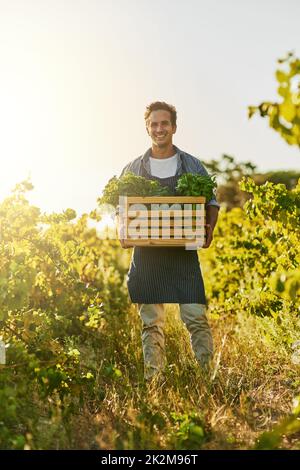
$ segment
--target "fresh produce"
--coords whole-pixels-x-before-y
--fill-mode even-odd
[[[138,196],[142,197],[149,196],[166,196],[171,194],[168,188],[161,186],[158,182],[150,180],[140,176],[136,176],[135,174],[129,172],[119,178],[115,176],[109,180],[103,191],[102,197],[98,198],[98,204],[110,204],[116,207],[119,203],[119,196]]]
[[[214,191],[217,185],[215,180],[215,176],[195,174],[189,173],[184,173],[178,180],[176,187],[176,191],[178,195],[185,196],[200,196],[205,197],[207,201],[211,200],[214,196]]]
[[[110,204],[116,207],[119,203],[119,196],[139,196],[143,197],[148,196],[167,196],[172,194],[168,188],[162,186],[156,181],[150,180],[141,176],[138,176],[130,172],[129,172],[119,178],[115,176],[109,180],[103,191],[102,195],[98,200],[98,204]],[[214,197],[214,190],[216,186],[215,176],[203,175],[188,173],[184,173],[178,180],[176,188],[176,193],[181,196],[203,196],[208,201]]]

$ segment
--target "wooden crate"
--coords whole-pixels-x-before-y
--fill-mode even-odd
[[[119,214],[118,235],[119,239],[123,239],[124,246],[129,247],[137,246],[152,247],[178,247],[183,246],[187,249],[196,249],[201,247],[205,242],[205,197],[199,197],[174,196],[152,197],[127,197],[125,196],[120,198]]]

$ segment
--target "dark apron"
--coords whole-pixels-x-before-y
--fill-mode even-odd
[[[198,258],[197,250],[187,250],[183,247],[163,248],[165,247],[134,247],[133,253],[127,279],[128,290],[132,302],[144,304],[175,303],[183,304],[190,303],[195,303],[206,304],[205,293],[203,281]],[[166,178],[160,178],[150,175],[142,165],[140,176],[157,181],[163,186],[167,186],[175,195],[175,189],[179,175]]]

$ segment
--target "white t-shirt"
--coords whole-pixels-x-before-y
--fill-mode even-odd
[[[154,176],[161,178],[165,178],[173,176],[176,174],[178,158],[177,152],[174,156],[166,158],[161,159],[157,158],[149,157],[150,163],[151,175]]]

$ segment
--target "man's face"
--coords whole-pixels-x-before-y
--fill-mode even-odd
[[[165,110],[159,110],[155,111],[152,111],[148,119],[146,128],[148,133],[151,138],[154,145],[160,148],[166,147],[172,143],[173,134],[175,134],[176,130],[176,126],[171,125],[171,115],[169,111]]]

